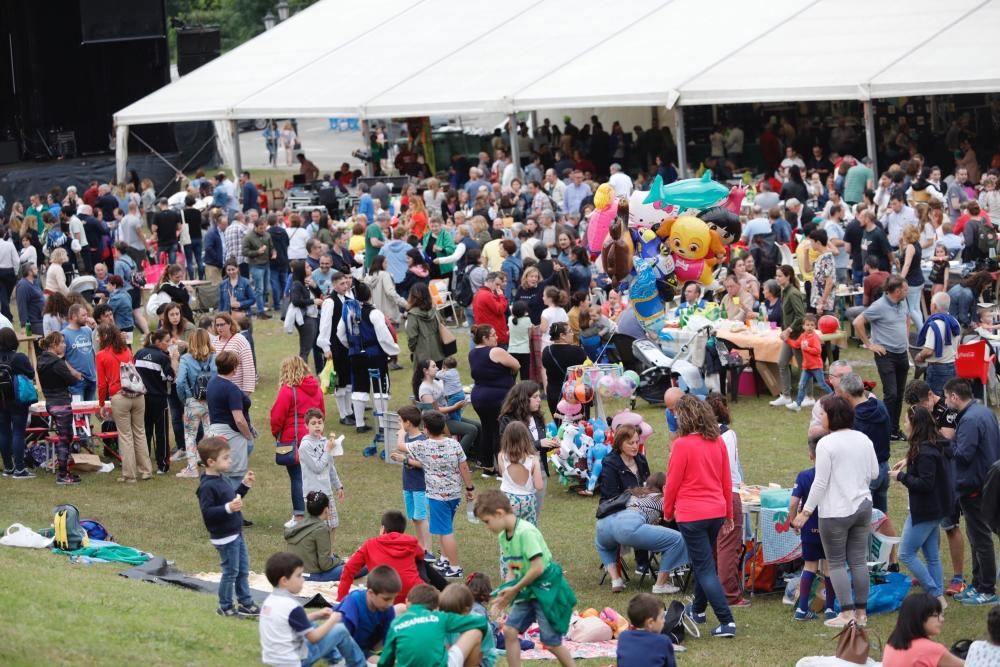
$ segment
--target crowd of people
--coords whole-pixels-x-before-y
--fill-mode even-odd
[[[247,584],[244,501],[256,480],[249,463],[258,435],[251,416],[258,379],[254,324],[277,316],[297,339],[297,353],[283,358],[268,423],[289,478],[291,515],[284,527],[287,550],[270,558],[265,571],[275,590],[261,619],[262,652],[269,665],[338,655],[354,666],[381,645],[383,664],[477,664],[505,643],[509,665],[519,664],[519,634],[537,620],[544,645],[565,665],[573,660],[561,645],[575,597],[540,532],[550,472],[547,453],[560,445],[545,424],[575,418],[560,411],[564,381],[575,364],[610,359],[634,368],[631,343],[648,335],[582,242],[599,178],[625,197],[658,175],[668,183],[679,176],[666,154],[669,131],[604,132],[596,119],[590,132],[544,125],[536,142],[517,131],[523,165],[513,165],[502,132],[477,162],[454,161],[447,179],[428,178],[393,197],[383,183],[357,186],[358,210],[342,222],[319,210],[262,212],[250,174],[197,176],[172,198],[158,197],[148,180],[57,189],[13,206],[0,235],[0,361],[10,376],[37,376],[56,432],[56,483],[80,484],[67,463],[74,444],[72,401],[95,399],[117,432],[123,485],[166,474],[199,481],[198,496],[209,537],[221,555],[220,615],[259,616]],[[804,566],[795,621],[816,619],[807,604],[815,577],[826,574],[826,625],[865,624],[869,584],[866,561],[871,526],[888,513],[888,489],[893,480],[906,486],[910,502],[897,557],[927,595],[907,599],[889,647],[909,661],[941,652],[932,640],[948,595],[968,605],[997,605],[994,545],[982,495],[988,469],[1000,456],[998,419],[954,373],[955,350],[964,330],[995,338],[993,321],[974,307],[991,288],[996,236],[990,217],[1000,212],[995,170],[970,183],[970,164],[959,163],[948,178],[913,151],[876,179],[869,162],[816,147],[806,163],[791,145],[759,185],[718,295],[693,282],[680,286],[679,315],[717,301],[729,318],[765,317],[782,330],[779,406],[811,409],[806,456],[816,463],[797,476],[789,522],[802,536]],[[648,574],[655,555],[654,596],[678,593],[672,571],[690,565],[695,593],[685,612],[698,625],[714,610],[713,637],[735,637],[734,607],[745,607],[740,564],[744,515],[738,491],[744,483],[736,430],[724,396],[695,397],[672,388],[664,398],[673,435],[666,473],[651,471],[634,426],[618,427],[596,484],[605,511],[595,523],[595,548],[614,592],[624,591],[622,549],[634,549],[637,570]],[[345,561],[333,555],[346,486],[334,463],[342,440],[328,435],[328,420],[363,433],[386,425],[390,393],[413,392],[399,409],[400,441],[386,444],[386,454],[402,464],[403,511],[385,512],[378,533]],[[484,616],[491,586],[480,572],[466,577],[452,524],[463,499],[498,538],[506,581],[493,612],[511,606],[502,630]],[[822,316],[837,315],[833,287],[851,282],[864,288],[851,320],[855,334],[873,355],[882,391],[879,399],[846,361],[834,361],[816,331]],[[634,664],[642,645],[671,665],[673,650],[664,636],[661,598],[638,595],[628,604],[633,630],[619,640],[620,664]],[[0,448],[6,477],[34,478],[25,451],[26,406],[6,396],[0,380]],[[304,579],[340,582],[341,611],[309,618],[293,599]],[[705,164],[719,178],[741,163],[743,138],[730,129]],[[22,333],[40,335],[37,367],[18,348],[11,297]],[[337,412],[329,418],[318,378],[329,363],[337,376],[331,389]],[[280,141],[290,162],[295,136],[271,126],[266,137],[274,161]],[[469,353],[461,359],[445,314],[468,327]],[[447,657],[414,658],[414,646],[429,640],[449,647]],[[956,571],[946,584],[938,551],[943,527]],[[927,377],[909,381],[911,337]],[[972,581],[965,583],[962,516],[972,557]],[[970,275],[950,285],[953,258],[970,264]],[[499,480],[500,490],[475,490],[474,474]],[[908,441],[905,460],[892,462],[891,441]],[[349,593],[352,581],[367,574],[367,592]],[[791,390],[793,357],[801,371],[797,396]],[[354,175],[343,169],[332,180],[352,187]],[[207,315],[194,314],[206,299],[216,302]],[[313,181],[319,169],[299,155]],[[808,383],[828,395],[813,401]],[[777,253],[787,243],[791,264]],[[145,283],[159,262],[159,279]]]

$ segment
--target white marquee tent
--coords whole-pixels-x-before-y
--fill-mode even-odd
[[[123,178],[129,125],[210,119],[231,133],[238,118],[356,116],[367,118],[522,111],[574,107],[664,106],[675,109],[679,146],[684,147],[682,105],[775,101],[869,99],[901,96],[1000,91],[1000,0],[911,0],[904,4],[865,0],[777,0],[756,4],[733,0],[618,0],[614,3],[590,0],[377,0],[362,3],[322,0],[259,36],[115,114],[119,173]],[[872,126],[870,105],[866,105],[866,121]]]

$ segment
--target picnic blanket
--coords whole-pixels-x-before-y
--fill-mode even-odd
[[[129,547],[120,545],[114,542],[94,539],[90,539],[88,546],[72,551],[68,551],[56,548],[51,549],[53,553],[70,557],[71,562],[84,564],[117,562],[132,565],[140,565],[151,559],[154,555]]]
[[[563,639],[562,645],[567,648],[574,659],[616,658],[617,640],[586,643],[579,643]],[[555,656],[543,647],[521,652],[521,659],[526,661],[537,660],[556,660]]]
[[[315,582],[306,580],[298,597],[312,598],[318,595],[332,602],[337,600],[339,582]],[[272,592],[273,588],[265,575],[251,571],[249,575],[249,582],[252,589],[268,593]],[[193,578],[208,582],[217,583],[221,580],[221,572],[201,572],[191,575]],[[353,585],[352,590],[363,587]]]

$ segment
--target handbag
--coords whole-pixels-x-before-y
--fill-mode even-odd
[[[437,315],[438,333],[442,346],[442,352],[445,357],[456,355],[458,351],[457,344],[457,340],[455,336],[440,319],[440,315]]]
[[[294,442],[290,445],[286,445],[276,442],[275,457],[276,465],[287,466],[299,465],[299,442],[297,426],[298,425],[297,404],[297,396],[296,389],[292,386],[293,398],[293,416]]]
[[[866,631],[863,627],[859,626],[852,620],[833,638],[837,640],[836,658],[856,664],[863,665],[867,664],[870,650],[870,642]]]
[[[615,497],[604,501],[599,504],[596,514],[596,519],[601,519],[611,515],[626,510],[629,500],[632,496],[631,492],[627,490]]]

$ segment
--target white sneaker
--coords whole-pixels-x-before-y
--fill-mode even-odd
[[[676,586],[669,583],[666,583],[662,585],[654,585],[652,588],[652,594],[674,594],[679,592],[680,588]]]
[[[283,524],[286,529],[289,529],[295,526],[298,522],[294,516],[291,519]]]
[[[170,458],[170,462],[177,462],[181,461],[186,460],[187,456],[186,450],[176,450]]]
[[[801,406],[804,407],[809,407],[813,406],[816,402],[814,398],[808,396],[803,399]]]
[[[784,406],[788,409],[796,412],[800,411],[802,406],[794,401],[790,401]]]
[[[769,402],[769,405],[776,407],[784,406],[790,403],[791,399],[787,396],[783,395],[779,395],[777,399]]]

